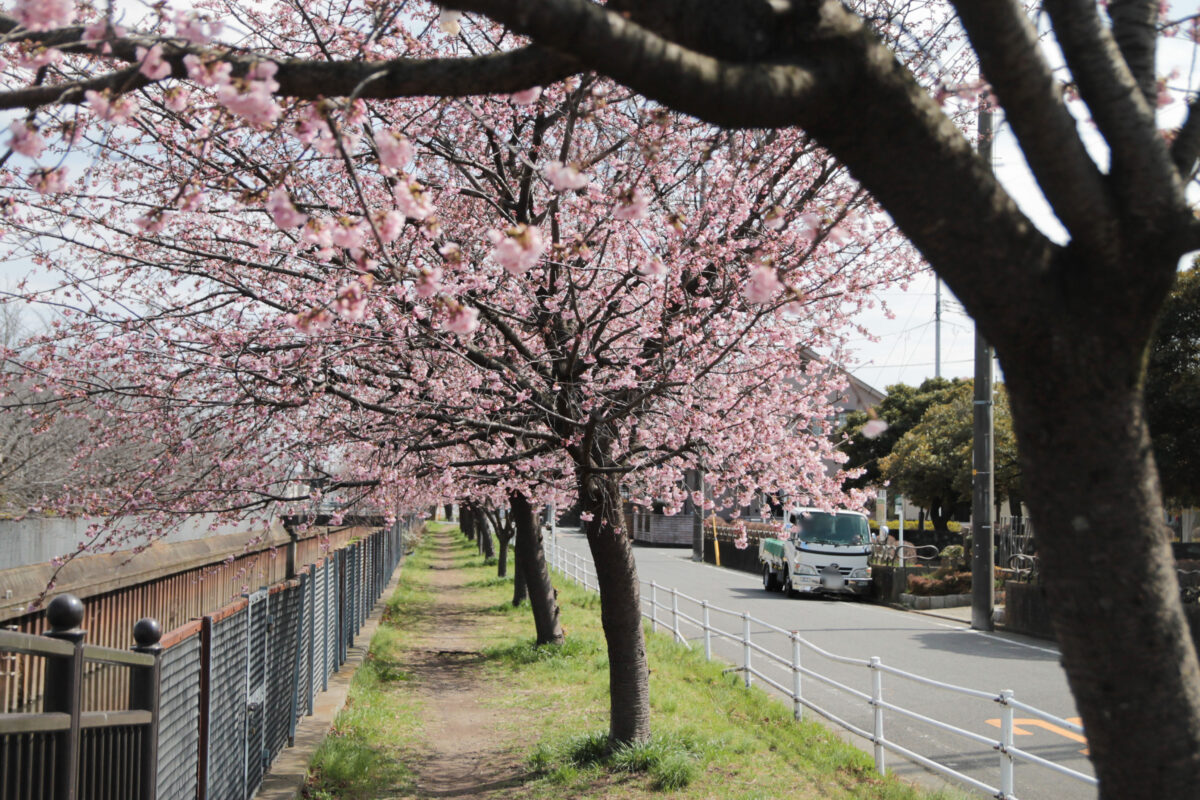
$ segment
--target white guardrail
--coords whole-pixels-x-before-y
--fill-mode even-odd
[[[1096,778],[1024,751],[1014,745],[1014,714],[1017,710],[1082,736],[1082,726],[1015,700],[1013,691],[987,692],[944,683],[885,665],[878,656],[866,660],[836,655],[791,632],[744,613],[725,609],[652,582],[643,582],[643,616],[650,620],[654,631],[663,626],[684,646],[691,647],[680,626],[684,623],[702,631],[706,659],[711,661],[713,636],[742,645],[742,664],[734,668],[743,672],[746,688],[757,678],[792,699],[795,719],[801,719],[805,707],[874,744],[874,762],[879,773],[886,774],[886,751],[890,750],[933,771],[1001,800],[1018,800],[1014,786],[1014,765],[1017,760],[1040,766],[1094,787]],[[999,752],[1000,787],[993,786],[904,747],[885,737],[885,711],[895,713]],[[1000,739],[993,739],[883,700],[883,674],[959,695],[993,701],[1000,706]],[[867,730],[816,704],[802,693],[804,677],[813,679],[864,702],[873,712],[873,730]],[[569,551],[547,538],[544,543],[548,563],[563,575],[588,590],[600,591],[591,559]],[[833,662],[869,669],[872,689],[869,694],[846,685],[801,663],[805,650]],[[779,655],[751,640],[753,625],[786,637],[791,643],[790,659]],[[791,671],[791,687],[781,684],[753,666],[754,653]],[[723,630],[712,623],[714,613],[741,621],[740,631]],[[680,610],[680,601],[689,602],[700,608],[699,620]],[[659,602],[660,591],[669,597],[669,603]],[[670,613],[668,619],[660,619],[659,611]]]

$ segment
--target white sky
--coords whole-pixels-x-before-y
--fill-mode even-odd
[[[906,293],[896,289],[880,294],[895,316],[889,320],[878,310],[865,313],[858,319],[880,339],[875,343],[859,337],[850,341],[853,352],[846,366],[856,377],[881,391],[895,382],[916,385],[935,374],[935,278],[929,271],[911,282]],[[1055,241],[1065,241],[1065,234],[1035,184],[1008,128],[997,115],[993,165],[1003,185],[1033,222]],[[942,288],[941,375],[945,377],[974,377],[974,324],[946,287]],[[1159,74],[1166,76],[1179,72],[1168,81],[1176,101],[1158,112],[1161,126],[1167,128],[1179,126],[1186,110],[1184,99],[1189,87],[1194,91],[1200,86],[1200,56],[1192,43],[1180,40],[1160,41]],[[1107,165],[1107,148],[1086,121],[1079,127],[1098,164]],[[1178,19],[1196,10],[1197,0],[1173,3],[1171,18]]]

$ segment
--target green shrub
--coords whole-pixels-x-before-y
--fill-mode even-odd
[[[904,528],[906,532],[916,532],[918,529],[918,519],[906,519]],[[951,521],[947,523],[948,530],[954,534],[961,534],[962,530],[962,526],[959,522]],[[886,522],[890,532],[894,535],[899,531],[899,519],[891,519]],[[879,528],[879,524],[876,520],[872,519],[868,521],[872,533],[877,533]],[[923,530],[930,531],[934,531],[934,526],[932,520],[926,519]]]

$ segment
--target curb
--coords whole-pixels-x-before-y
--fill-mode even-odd
[[[335,718],[345,705],[352,679],[369,652],[370,643],[381,622],[387,602],[395,592],[406,559],[402,559],[359,633],[348,649],[346,661],[329,678],[327,691],[320,693],[314,704],[314,713],[301,719],[297,726],[293,745],[284,749],[275,760],[253,800],[296,800],[305,785],[311,759],[328,734]]]

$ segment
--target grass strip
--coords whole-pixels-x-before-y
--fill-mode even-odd
[[[499,580],[470,543],[455,533],[455,564],[462,572],[461,589],[477,617],[484,662],[476,672],[481,694],[506,720],[496,735],[498,748],[516,744],[526,755],[524,779],[495,795],[514,798],[672,798],[789,799],[945,800],[966,796],[955,792],[931,792],[876,773],[871,757],[816,721],[795,722],[788,706],[757,688],[745,690],[738,674],[723,674],[724,663],[709,661],[663,634],[647,634],[653,735],[647,743],[612,750],[608,742],[608,670],[597,596],[555,576],[566,641],[561,647],[535,647],[529,607],[511,607],[511,579]],[[322,800],[415,796],[411,769],[421,750],[420,712],[402,670],[405,646],[437,622],[429,615],[434,601],[423,579],[429,552],[422,547],[406,565],[366,664],[354,681],[347,709],[313,763],[314,779],[308,796]]]

